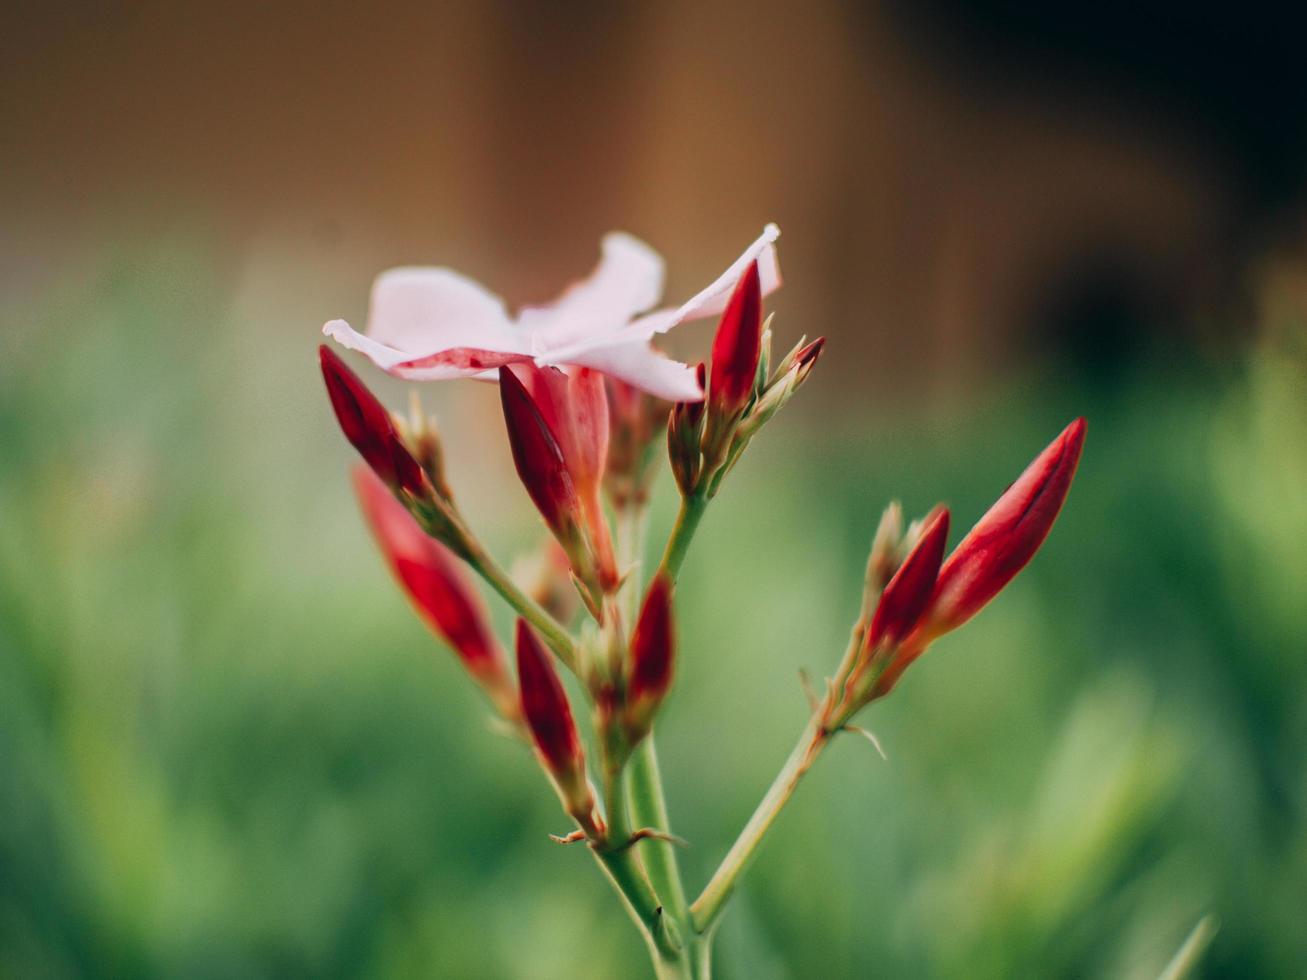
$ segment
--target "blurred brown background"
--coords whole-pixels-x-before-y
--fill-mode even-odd
[[[6,279],[30,285],[54,267],[53,256],[113,232],[202,224],[236,274],[254,242],[276,242],[315,308],[295,333],[338,313],[360,315],[372,271],[397,263],[451,264],[483,278],[513,301],[541,299],[594,262],[597,236],[613,227],[630,229],[669,255],[671,298],[695,288],[770,219],[781,224],[788,288],[779,308],[806,331],[837,336],[831,374],[894,396],[947,392],[1030,352],[1064,348],[1110,362],[1139,346],[1135,328],[1192,335],[1195,311],[1228,310],[1247,286],[1248,262],[1297,226],[1307,98],[1290,22],[1252,4],[1232,22],[1226,14],[1121,4],[1064,14],[1035,5],[935,3],[383,4],[60,3],[8,6],[1,35]]]

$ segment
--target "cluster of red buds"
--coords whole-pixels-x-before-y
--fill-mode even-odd
[[[710,365],[698,364],[697,377],[708,396],[702,401],[677,403],[667,431],[671,468],[683,496],[715,496],[720,484],[759,429],[779,411],[806,380],[824,349],[824,337],[807,344],[804,337],[773,367],[771,363],[771,321],[763,322],[760,278],[756,262],[750,265],[734,290],[714,338]]]
[[[999,593],[1032,558],[1047,536],[1069,490],[1080,456],[1086,428],[1084,419],[1076,419],[1037,457],[944,560],[951,513],[941,504],[902,534],[900,506],[892,503],[881,518],[869,560],[863,612],[854,628],[850,651],[832,683],[824,709],[824,722],[827,732],[842,728],[863,706],[889,693],[905,671],[935,639],[961,626]]]
[[[804,384],[824,349],[824,340],[800,341],[773,363],[771,320],[763,320],[763,296],[779,284],[771,226],[725,279],[678,310],[634,318],[629,329],[652,322],[651,332],[707,310],[721,313],[708,362],[682,375],[643,346],[595,345],[582,351],[587,363],[543,363],[501,339],[502,351],[461,346],[414,358],[336,324],[327,328],[400,377],[476,376],[498,382],[507,438],[518,476],[550,535],[523,582],[503,570],[472,532],[448,486],[436,427],[415,406],[408,418],[392,415],[330,349],[320,348],[322,374],[341,429],[367,465],[354,475],[360,505],[386,562],[422,620],[452,648],[507,727],[528,739],[576,829],[556,839],[588,842],[635,917],[666,976],[703,959],[718,913],[766,828],[818,751],[866,705],[885,695],[934,640],[970,619],[1026,565],[1045,539],[1069,489],[1084,441],[1084,420],[1074,422],[1040,454],[945,560],[950,514],[942,505],[904,531],[897,503],[884,511],[868,560],[865,596],[848,651],[814,708],[810,731],[709,885],[693,904],[686,901],[673,851],[652,744],[655,723],[675,673],[674,584],[701,515],[756,434]],[[629,240],[609,237],[601,269],[550,308],[590,316],[605,303],[631,318],[650,297],[625,287],[610,267],[648,269],[647,257]],[[660,563],[641,589],[639,536],[664,429],[668,459],[683,502]],[[515,610],[515,679],[467,568],[476,573]],[[410,304],[399,327],[411,331],[412,310],[452,308],[466,315],[501,316],[463,282],[440,281],[441,303]],[[597,760],[590,763],[556,662],[574,674],[590,710]],[[407,298],[416,285],[407,272],[386,287]],[[539,334],[559,346],[569,334],[551,326]]]

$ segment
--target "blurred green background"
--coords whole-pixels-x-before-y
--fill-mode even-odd
[[[707,517],[679,590],[681,669],[660,730],[660,749],[690,885],[703,883],[782,761],[806,716],[796,671],[829,672],[856,613],[865,554],[883,504],[896,497],[915,515],[942,499],[965,528],[1071,417],[1089,416],[1086,452],[1065,512],[1035,563],[974,623],[939,644],[865,720],[888,750],[888,763],[856,739],[838,743],[804,783],[742,886],[718,940],[721,977],[1154,977],[1202,914],[1221,921],[1200,977],[1296,977],[1307,971],[1307,319],[1297,163],[1303,108],[1277,88],[1261,103],[1273,125],[1254,133],[1225,102],[1176,103],[1186,67],[1165,33],[1104,16],[1067,40],[1045,22],[957,17],[968,4],[932,3],[939,18],[906,23],[896,5],[817,4],[800,22],[776,4],[754,5],[744,34],[734,10],[671,4],[636,15],[585,5],[565,14],[507,2],[478,10],[402,6],[374,19],[344,6],[271,12],[60,6],[7,23],[0,310],[0,977],[627,977],[647,971],[639,941],[585,854],[547,842],[565,821],[528,754],[489,731],[478,695],[398,595],[362,527],[345,476],[353,457],[331,421],[312,350],[328,316],[362,317],[371,275],[396,262],[450,263],[516,301],[545,297],[588,267],[602,231],[627,226],[667,254],[674,301],[715,275],[769,218],[784,228],[777,339],[826,333],[831,344],[811,383],[750,450]],[[493,389],[469,382],[422,389],[446,436],[450,478],[479,530],[507,560],[542,534],[508,461]],[[652,554],[675,507],[665,472],[654,508]],[[1025,63],[1066,66],[1066,88],[1032,84]],[[683,327],[677,350],[704,351],[710,327]],[[406,392],[368,368],[363,375],[397,407]],[[1225,39],[1245,55],[1276,32]]]

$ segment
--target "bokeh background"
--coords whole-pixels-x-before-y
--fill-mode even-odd
[[[1064,516],[1033,566],[972,626],[941,643],[868,718],[890,761],[849,739],[820,763],[776,828],[721,930],[723,977],[1154,977],[1201,914],[1221,921],[1201,977],[1298,977],[1307,970],[1307,365],[1305,224],[1307,97],[1295,24],[1275,5],[1095,5],[924,3],[368,4],[89,3],[5,4],[0,37],[0,977],[641,977],[644,950],[584,854],[547,843],[564,823],[527,754],[488,732],[479,698],[394,590],[361,525],[345,477],[352,455],[334,427],[314,364],[320,323],[363,316],[371,276],[394,263],[450,264],[517,302],[544,299],[592,265],[601,233],[624,227],[665,252],[675,301],[716,275],[769,219],[779,222],[786,286],[774,300],[779,338],[827,334],[829,352],[803,394],[755,445],[712,510],[682,578],[682,667],[659,740],[691,883],[703,882],[787,752],[806,715],[795,672],[830,670],[857,608],[861,568],[881,507],[896,496],[915,514],[944,499],[967,526],[1070,417],[1090,417],[1086,455]],[[423,389],[446,434],[452,482],[484,535],[507,557],[532,549],[542,533],[508,464],[493,390],[470,382]],[[664,473],[652,525],[663,536],[675,502]],[[681,328],[677,351],[704,351],[711,326]],[[404,388],[366,373],[395,405]]]

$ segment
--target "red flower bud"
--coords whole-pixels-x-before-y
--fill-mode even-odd
[[[901,645],[894,658],[875,686],[873,697],[883,697],[936,637],[961,625],[993,598],[1030,560],[1046,538],[1067,495],[1082,451],[1086,425],[1084,418],[1076,419],[1037,457],[962,540],[940,570],[928,612]]]
[[[575,537],[580,508],[573,479],[556,438],[534,399],[513,371],[505,367],[499,370],[501,400],[511,449],[517,471],[532,500],[548,525],[572,556],[572,548],[569,541]]]
[[[406,490],[415,497],[423,498],[430,494],[428,482],[420,466],[401,440],[388,411],[333,351],[323,344],[319,348],[321,368],[330,399],[340,427],[348,440],[383,482],[394,491]]]
[[[516,629],[516,653],[523,710],[535,744],[551,773],[558,778],[581,771],[584,766],[584,754],[566,694],[545,649],[526,622],[518,619]]]
[[[609,443],[609,407],[602,374],[590,368],[575,368],[568,372],[551,367],[539,367],[532,363],[513,365],[510,372],[522,383],[560,449],[578,493],[583,496],[602,480]]]
[[[950,516],[947,508],[941,506],[936,508],[927,519],[919,539],[882,592],[865,639],[865,649],[872,653],[882,644],[894,645],[914,628],[929,605],[940,569],[948,533]]]
[[[940,571],[929,619],[930,631],[936,635],[955,628],[973,616],[1004,587],[1027,564],[1045,540],[1067,496],[1082,450],[1087,423],[1082,417],[1069,425],[1026,469],[957,546]]]
[[[648,732],[654,713],[666,694],[672,682],[675,644],[672,610],[672,581],[664,574],[656,577],[651,583],[633,633],[631,643],[631,673],[627,693],[627,726],[629,739],[633,745]]]
[[[453,648],[468,670],[483,683],[501,706],[515,701],[504,667],[504,658],[490,626],[484,605],[450,550],[426,534],[406,508],[392,496],[375,474],[360,466],[354,472],[355,487],[363,514],[385,559],[424,622]]]
[[[607,401],[600,374],[583,368],[570,377],[554,368],[500,368],[500,394],[517,473],[548,526],[567,553],[577,580],[584,585],[587,605],[598,616],[598,595],[615,589],[619,582],[610,537],[599,494],[608,441]]]
[[[721,318],[713,343],[708,398],[714,413],[727,418],[743,410],[753,390],[757,374],[761,343],[762,315],[762,300],[758,267],[756,261],[748,266],[738,283]]]
[[[516,635],[517,659],[522,706],[538,755],[554,783],[566,810],[580,825],[592,840],[603,837],[603,825],[595,810],[595,798],[586,775],[584,753],[565,692],[550,661],[548,654],[525,621],[518,619]]]
[[[826,341],[826,337],[819,337],[800,350],[795,358],[796,385],[801,384],[807,377],[823,352]]]

